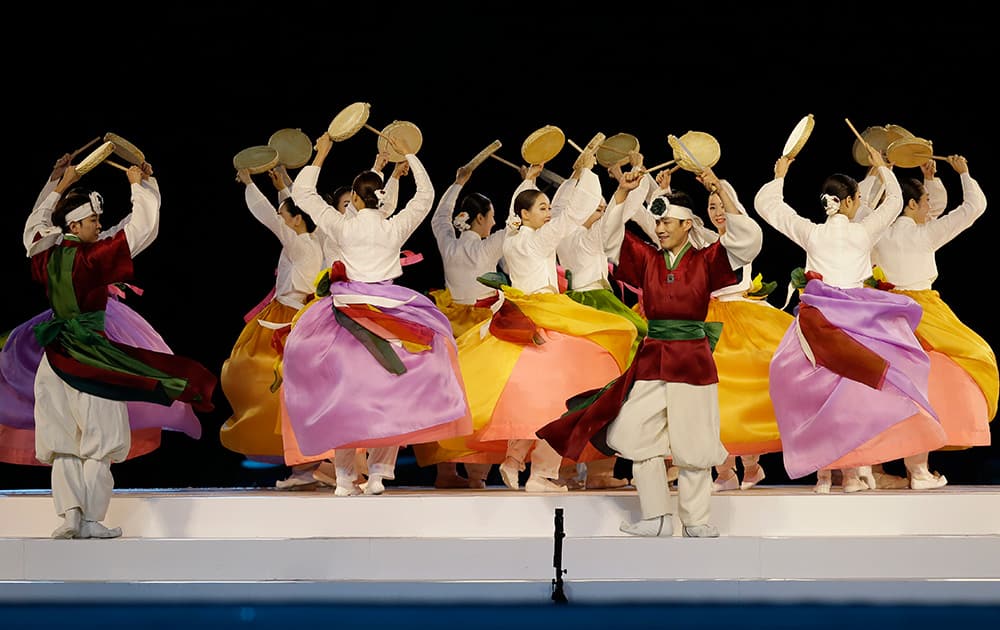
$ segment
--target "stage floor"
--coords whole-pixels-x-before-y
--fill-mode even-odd
[[[345,603],[550,602],[554,594],[584,603],[643,602],[795,603],[1000,604],[1000,486],[951,486],[931,491],[891,490],[815,495],[810,486],[772,486],[714,494],[711,518],[723,535],[717,539],[683,539],[676,518],[673,538],[637,538],[618,531],[622,518],[636,519],[639,501],[633,488],[533,494],[494,486],[484,490],[440,490],[423,487],[391,487],[381,496],[335,497],[329,489],[301,492],[253,488],[116,490],[105,524],[123,527],[124,537],[112,540],[50,540],[49,533],[59,524],[48,490],[0,491],[0,602],[340,602]],[[564,573],[555,582],[557,554]],[[561,515],[562,535],[557,531],[557,514]]]

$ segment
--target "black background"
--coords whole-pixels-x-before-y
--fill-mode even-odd
[[[897,124],[933,142],[936,155],[964,154],[989,200],[994,196],[997,169],[995,103],[998,49],[986,3],[717,3],[606,3],[588,8],[573,2],[380,4],[378,3],[76,3],[72,8],[35,4],[3,25],[8,235],[1,266],[8,297],[0,313],[0,329],[10,329],[48,306],[40,289],[33,285],[18,234],[56,158],[109,131],[138,145],[154,168],[163,194],[159,240],[136,259],[137,284],[146,292],[127,301],[157,328],[176,353],[196,358],[218,373],[243,325],[242,317],[271,287],[280,244],[248,212],[231,163],[233,155],[286,127],[300,128],[315,139],[343,107],[360,100],[372,104],[368,123],[378,129],[397,119],[412,121],[424,135],[419,155],[440,195],[452,182],[456,169],[494,140],[501,140],[500,157],[520,163],[520,144],[533,130],[551,123],[581,147],[596,133],[634,133],[650,166],[673,158],[666,137],[695,129],[713,134],[722,148],[715,172],[732,183],[748,209],[758,188],[773,177],[773,165],[789,134],[803,115],[814,114],[815,128],[787,176],[786,199],[804,215],[820,219],[817,195],[824,176],[841,171],[862,179],[865,170],[852,160],[850,120],[859,131],[870,125]],[[241,456],[220,446],[217,432],[231,410],[219,389],[214,413],[202,414],[202,439],[166,432],[159,451],[115,466],[116,486],[123,488],[270,485],[284,470],[245,470]],[[939,252],[937,288],[956,313],[996,348],[993,250],[997,225],[990,209],[975,225]],[[1000,455],[994,446],[933,455],[931,463],[954,483],[1000,483]],[[335,145],[320,178],[321,189],[346,184],[375,158],[377,135],[366,129]],[[780,307],[789,272],[805,260],[798,248],[765,224],[765,248],[754,269],[780,285],[771,301]],[[425,255],[397,281],[420,291],[441,286],[440,260],[426,220],[405,247]],[[492,197],[501,223],[518,173],[497,161],[488,159],[465,187]],[[105,195],[107,227],[128,211],[128,186],[123,172],[101,165],[81,181]],[[48,488],[48,468],[0,465],[0,488]],[[938,166],[953,208],[962,199],[958,177],[943,161]],[[403,457],[396,483],[425,482],[434,471],[419,470]],[[547,168],[566,175],[577,153],[569,142]],[[704,191],[682,170],[673,180],[704,208]],[[769,456],[768,482],[784,482],[779,455]],[[404,179],[402,201],[412,193],[412,178]],[[898,169],[896,174],[920,177],[919,169]]]

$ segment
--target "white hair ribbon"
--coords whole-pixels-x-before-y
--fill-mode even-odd
[[[837,196],[823,193],[820,197],[827,216],[831,216],[838,213],[840,208],[840,200]]]
[[[457,229],[462,232],[468,231],[471,227],[468,221],[470,217],[468,212],[462,211],[456,215],[453,219],[453,226]]]

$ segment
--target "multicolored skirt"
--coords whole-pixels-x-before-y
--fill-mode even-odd
[[[870,288],[838,289],[815,279],[808,282],[800,296],[799,314],[786,332],[771,361],[769,388],[780,434],[785,469],[792,480],[825,468],[847,468],[879,463],[937,449],[946,444],[946,436],[929,400],[928,381],[932,362],[913,333],[921,319],[922,308],[909,297]]]
[[[459,359],[472,413],[472,434],[445,444],[454,453],[490,452],[503,455],[510,439],[537,439],[536,431],[566,412],[568,400],[581,392],[605,386],[625,370],[636,335],[636,328],[629,319],[579,304],[563,294],[527,294],[505,287],[504,296],[536,327],[543,343],[519,343],[501,338],[491,331],[498,320],[470,330],[458,339]],[[581,461],[607,458],[594,448],[581,455]]]
[[[345,281],[330,284],[331,294],[312,302],[299,312],[284,342],[282,394],[288,418],[300,451],[307,456],[323,454],[331,449],[404,445],[441,440],[468,434],[471,430],[471,420],[450,322],[427,296],[390,282],[372,283]],[[416,344],[400,336],[424,339]]]
[[[931,357],[930,400],[948,437],[946,449],[952,450],[991,444],[989,424],[996,415],[1000,379],[996,357],[991,347],[982,337],[961,321],[935,290],[908,291],[894,290],[894,292],[911,298],[923,308],[923,314],[915,334]]]
[[[13,329],[7,337],[0,354],[0,446],[0,462],[43,466],[34,456],[34,377],[43,352],[32,330],[35,325],[51,318],[52,310],[46,310]],[[201,423],[189,404],[178,401],[168,406],[147,402],[129,401],[127,405],[132,436],[131,448],[127,460],[150,452],[160,446],[160,430],[178,431],[199,440],[202,430]],[[153,351],[173,353],[160,334],[140,315],[120,300],[108,299],[105,316],[105,334],[113,341]]]

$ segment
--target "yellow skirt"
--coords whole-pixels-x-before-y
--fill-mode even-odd
[[[234,413],[220,428],[220,441],[227,449],[250,456],[283,457],[280,394],[271,391],[279,355],[271,343],[275,331],[259,324],[258,319],[274,323],[289,323],[298,311],[294,308],[273,300],[253,319],[245,325],[229,357],[223,364],[220,377],[220,385]]]
[[[492,317],[492,311],[488,308],[477,307],[472,305],[456,303],[453,300],[449,289],[433,290],[427,294],[435,301],[436,306],[447,316],[451,324],[453,333],[456,339],[473,327],[486,321]]]
[[[505,288],[505,299],[512,300],[541,330],[546,342],[541,345],[521,345],[499,339],[488,333],[481,334],[482,326],[474,327],[457,339],[460,368],[465,382],[473,420],[473,432],[470,436],[440,442],[436,453],[423,461],[497,461],[497,454],[504,453],[509,439],[537,439],[535,431],[566,412],[566,400],[586,390],[603,387],[624,372],[636,333],[636,327],[625,318],[576,303],[564,294],[543,294],[525,295],[517,290]],[[593,449],[589,456],[606,458]]]
[[[989,424],[996,415],[1000,378],[995,354],[987,342],[960,320],[934,289],[917,291],[893,290],[915,300],[924,310],[916,332],[918,339],[931,356],[930,401],[948,437],[948,449],[954,450],[973,446],[990,444]]]
[[[723,322],[722,334],[713,353],[719,376],[720,430],[721,440],[731,455],[750,455],[781,451],[781,443],[774,410],[769,393],[769,365],[774,352],[794,318],[791,314],[768,305],[744,301],[723,301],[711,299],[706,320]]]

